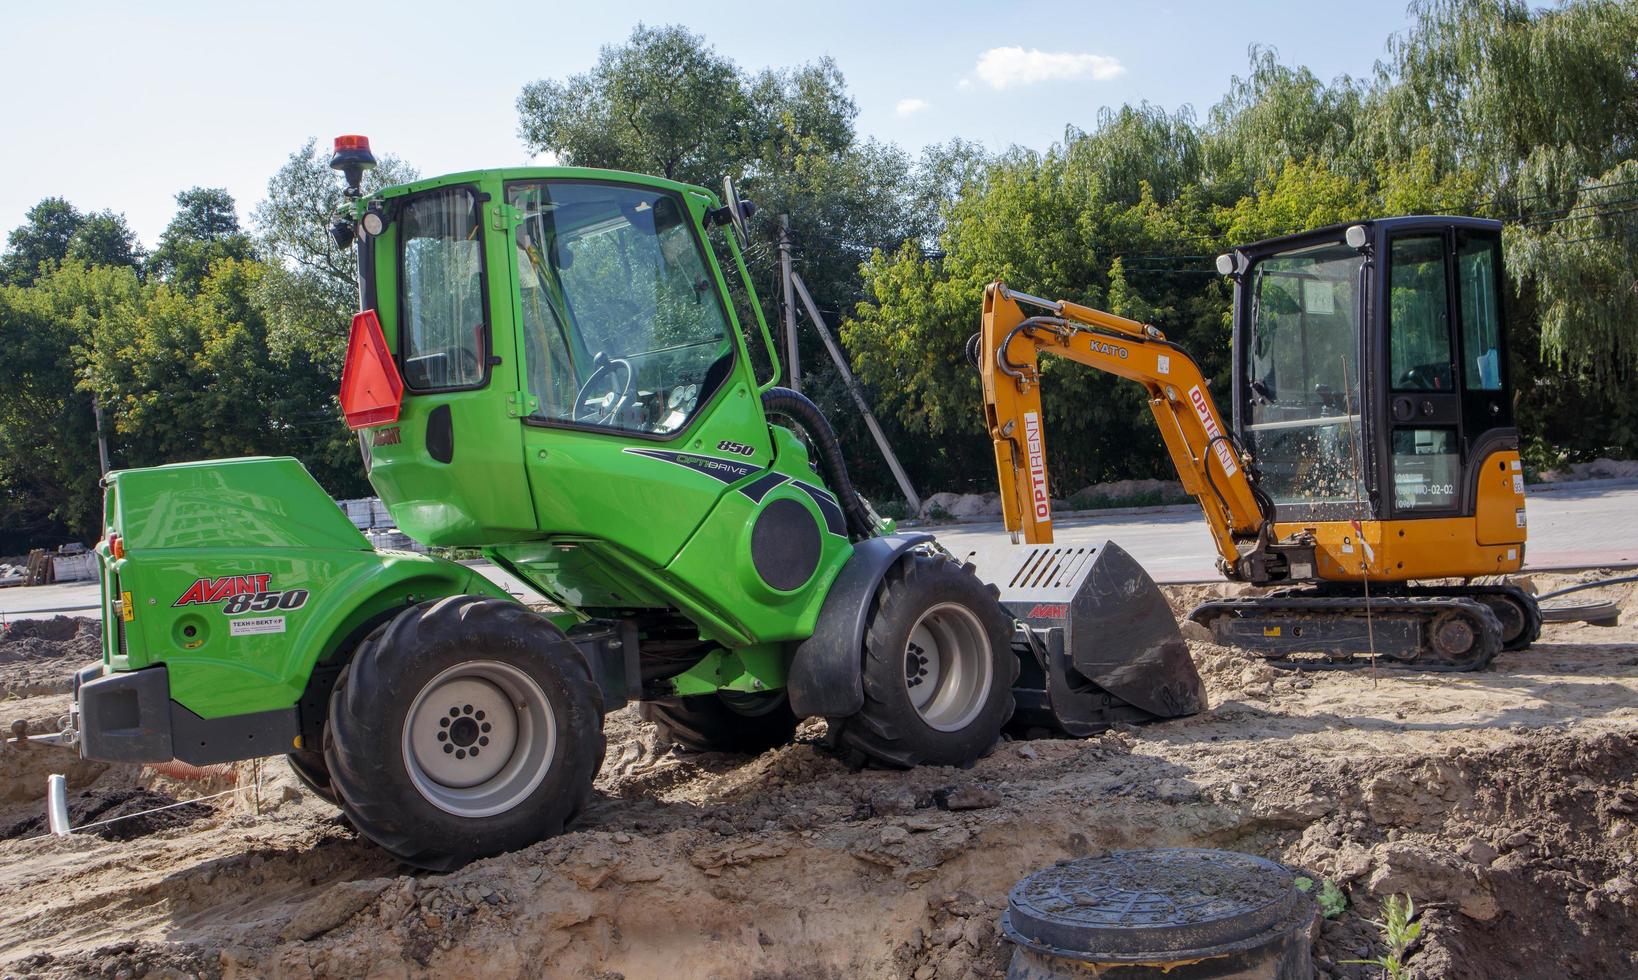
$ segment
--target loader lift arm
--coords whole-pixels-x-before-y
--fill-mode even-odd
[[[1197,362],[1154,326],[1067,301],[1047,300],[1010,290],[999,281],[985,289],[981,333],[969,341],[969,352],[981,373],[986,419],[993,442],[1005,527],[1031,544],[1053,542],[1041,397],[1040,355],[1049,353],[1140,383],[1184,488],[1199,502],[1217,545],[1222,571],[1231,578],[1263,583],[1288,577],[1286,557],[1273,548],[1274,504],[1258,485],[1252,459],[1224,423]],[[1024,306],[1041,311],[1030,316]]]

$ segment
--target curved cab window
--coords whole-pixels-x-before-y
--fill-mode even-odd
[[[424,391],[479,386],[485,381],[487,353],[482,246],[477,202],[469,189],[455,188],[414,198],[404,206],[400,223],[403,374],[409,388]]]
[[[529,392],[537,402],[531,417],[539,421],[632,431],[662,436],[680,431],[728,376],[735,351],[719,291],[681,202],[669,193],[641,187],[572,181],[511,184],[507,201],[523,215],[517,234],[519,300]]]

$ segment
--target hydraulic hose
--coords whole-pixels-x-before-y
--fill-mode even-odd
[[[793,422],[806,434],[818,453],[818,461],[823,478],[840,502],[852,537],[858,541],[875,535],[875,525],[864,502],[852,484],[834,431],[817,405],[799,392],[783,387],[773,387],[762,395],[763,408],[767,414],[780,416]]]

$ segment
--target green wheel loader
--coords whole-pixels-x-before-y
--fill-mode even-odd
[[[780,367],[741,253],[749,202],[656,177],[578,168],[521,168],[452,174],[362,195],[359,178],[374,163],[363,137],[340,138],[332,164],[347,176],[347,202],[331,233],[358,254],[361,312],[354,318],[340,397],[372,483],[400,529],[427,546],[478,547],[491,563],[550,598],[557,611],[536,612],[463,563],[374,548],[293,458],[228,459],[113,472],[105,480],[105,539],[100,544],[105,656],[76,675],[72,733],[86,757],[110,761],[215,763],[284,753],[304,784],[342,809],[356,828],[407,862],[435,869],[525,845],[560,831],[586,803],[604,754],[603,715],[632,702],[674,742],[690,750],[757,751],[792,740],[800,718],[826,717],[832,744],[858,761],[896,767],[968,764],[990,748],[1006,724],[1086,735],[1111,725],[1199,711],[1204,694],[1174,620],[1151,580],[1118,548],[1021,547],[992,560],[987,582],[925,534],[896,533],[853,488],[831,427],[809,399],[773,384]]]

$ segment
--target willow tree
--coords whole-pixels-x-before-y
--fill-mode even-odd
[[[1391,166],[1428,153],[1442,170],[1471,172],[1480,195],[1469,207],[1509,220],[1508,257],[1522,296],[1535,300],[1543,356],[1561,368],[1604,376],[1638,367],[1638,94],[1638,3],[1574,2],[1555,9],[1535,10],[1521,0],[1424,0],[1414,6],[1414,26],[1392,41],[1370,112],[1368,138],[1377,157]]]

